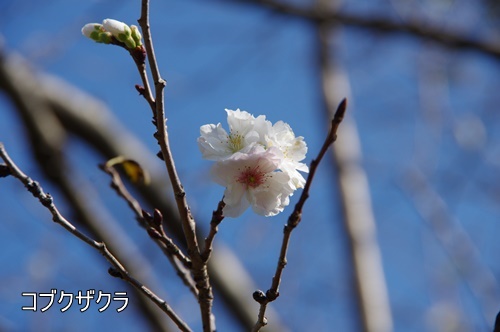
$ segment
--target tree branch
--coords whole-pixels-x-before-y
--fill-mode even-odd
[[[177,315],[168,304],[145,286],[137,280],[133,278],[121,263],[107,248],[104,242],[98,242],[87,236],[81,232],[70,222],[61,215],[54,203],[51,195],[44,193],[43,189],[38,182],[34,181],[20,170],[15,163],[11,160],[4,147],[3,143],[0,142],[0,156],[10,170],[11,175],[21,181],[32,195],[39,200],[44,207],[48,209],[52,216],[53,221],[60,225],[73,235],[98,251],[106,258],[116,270],[120,272],[121,277],[135,288],[140,291],[145,295],[172,319],[173,322],[183,331],[191,331],[189,327]]]
[[[203,327],[203,331],[208,332],[215,331],[215,319],[212,313],[213,294],[208,275],[206,262],[202,258],[196,235],[196,225],[187,202],[186,195],[177,173],[172,154],[170,150],[164,110],[164,97],[163,93],[166,82],[161,78],[156,59],[150,30],[149,19],[149,0],[142,0],[141,15],[138,22],[142,29],[143,33],[146,51],[155,86],[155,119],[157,130],[155,134],[161,149],[161,155],[165,163],[170,179],[188,248],[188,255],[192,262],[192,270],[194,279],[199,293],[198,300],[201,312]]]
[[[283,271],[287,263],[286,257],[291,236],[292,231],[298,226],[302,218],[302,209],[305,202],[309,196],[309,190],[318,166],[328,149],[335,141],[337,137],[337,130],[344,117],[346,109],[347,103],[345,98],[339,105],[331,124],[330,130],[317,157],[311,161],[310,172],[301,195],[297,203],[284,228],[284,234],[277,266],[274,276],[272,280],[272,284],[265,294],[259,290],[253,293],[253,297],[260,305],[258,319],[251,332],[257,332],[268,323],[265,314],[268,303],[274,301],[279,295],[279,288]]]
[[[214,239],[218,231],[218,226],[224,218],[223,211],[225,204],[222,199],[218,204],[217,210],[213,211],[212,218],[210,224],[210,231],[205,241],[205,245],[204,250],[201,255],[203,261],[208,262],[212,252],[213,248],[212,249]]]
[[[191,262],[182,252],[178,246],[174,244],[173,240],[166,235],[162,227],[163,217],[159,211],[155,209],[154,217],[143,210],[139,202],[132,196],[123,183],[119,174],[114,167],[104,164],[99,166],[101,170],[111,176],[111,188],[115,190],[117,194],[125,200],[135,215],[136,219],[141,227],[147,230],[147,233],[158,246],[169,260],[173,266],[177,273],[184,283],[197,298],[198,292],[190,275],[186,269],[191,267]]]
[[[138,21],[142,29],[148,59],[155,85],[156,99],[155,119],[157,127],[156,137],[161,148],[162,158],[165,162],[174,192],[175,198],[181,219],[188,246],[190,256],[196,253],[200,254],[195,232],[195,223],[186,200],[185,193],[177,173],[169,145],[168,136],[166,129],[166,120],[164,110],[163,90],[166,82],[161,78],[157,64],[152,41],[149,22],[149,0],[142,0],[141,15]]]
[[[366,29],[383,33],[401,33],[420,38],[433,41],[448,47],[462,49],[471,49],[496,58],[500,58],[500,45],[494,41],[480,40],[475,40],[464,36],[464,34],[445,31],[441,28],[435,25],[431,25],[426,22],[417,21],[407,22],[398,22],[390,18],[380,17],[365,17],[354,14],[344,13],[337,11],[323,10],[313,7],[309,8],[301,7],[287,3],[274,0],[233,0],[233,2],[238,2],[259,5],[279,14],[286,15],[313,23],[322,23],[342,25]]]
[[[399,184],[407,195],[419,215],[432,231],[449,256],[451,261],[455,266],[458,274],[463,278],[476,298],[483,315],[484,320],[490,326],[492,317],[496,315],[498,308],[498,300],[500,293],[500,286],[494,273],[482,259],[480,252],[467,232],[461,225],[460,221],[453,217],[445,201],[438,193],[423,173],[417,167],[408,170]]]

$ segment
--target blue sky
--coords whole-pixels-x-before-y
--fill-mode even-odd
[[[419,169],[442,199],[454,228],[448,233],[455,242],[456,229],[464,230],[477,250],[478,262],[498,279],[500,268],[496,254],[500,251],[498,216],[499,155],[498,106],[499,66],[495,59],[473,51],[451,50],[401,34],[383,35],[352,28],[338,29],[334,54],[349,77],[352,93],[348,110],[357,122],[363,154],[363,165],[367,173],[393,316],[395,331],[438,331],[436,317],[446,317],[473,330],[486,330],[495,318],[482,313],[500,310],[498,298],[487,311],[481,305],[484,294],[476,295],[470,283],[475,273],[461,273],[453,252],[419,212],[418,201],[407,185],[410,170]],[[256,115],[264,114],[273,122],[282,120],[290,124],[296,135],[304,136],[309,148],[308,163],[318,151],[328,127],[323,115],[317,64],[316,37],[314,27],[258,8],[225,1],[152,1],[151,25],[160,71],[168,83],[164,94],[173,154],[194,213],[201,224],[207,223],[224,190],[207,178],[211,163],[201,159],[196,142],[201,124],[226,122],[224,108],[246,110]],[[146,325],[135,311],[97,313],[96,307],[83,314],[75,308],[64,314],[55,309],[43,314],[20,311],[25,302],[20,293],[32,291],[48,292],[53,288],[71,291],[98,289],[108,292],[123,290],[121,282],[106,275],[108,266],[102,257],[51,222],[49,214],[13,179],[0,180],[0,228],[1,250],[0,326],[9,331],[70,329],[77,331],[115,329],[140,332]],[[80,35],[82,25],[110,17],[134,25],[139,15],[139,1],[40,1],[0,1],[0,28],[6,52],[17,52],[32,62],[35,70],[57,76],[104,102],[130,132],[136,135],[150,152],[156,152],[149,110],[134,88],[140,79],[128,54],[120,48],[97,44]],[[333,161],[325,158],[303,213],[303,222],[294,233],[279,298],[272,306],[291,330],[356,331],[359,327],[346,236],[343,229]],[[108,187],[108,179],[96,166],[103,158],[73,137],[67,142],[68,156],[83,178],[94,186],[94,193],[151,261],[164,289],[159,291],[197,331],[200,327],[195,304],[161,254],[135,224],[132,214]],[[276,264],[282,230],[291,208],[273,218],[258,217],[249,211],[237,220],[224,220],[217,238],[235,252],[262,290],[268,288]],[[458,1],[449,5],[444,1],[414,6],[414,16],[478,37],[496,36],[498,29],[476,2]],[[65,211],[65,202],[35,166],[23,134],[23,125],[5,95],[0,93],[0,139],[21,168],[43,184]],[[393,1],[352,1],[341,10],[369,15],[384,14],[396,20],[407,14]],[[219,331],[238,330],[234,321],[215,298],[215,311]]]

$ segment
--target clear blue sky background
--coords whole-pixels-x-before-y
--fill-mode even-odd
[[[396,331],[437,331],[432,319],[445,317],[466,327],[452,331],[484,331],[491,327],[495,317],[484,317],[480,299],[470,289],[467,278],[459,273],[448,252],[417,212],[410,195],[402,185],[409,168],[420,167],[447,205],[452,219],[468,233],[478,250],[481,263],[498,278],[500,272],[499,209],[499,67],[496,59],[471,51],[452,51],[403,35],[383,35],[346,27],[338,31],[336,55],[351,80],[352,92],[350,110],[358,124],[369,181]],[[196,144],[201,124],[226,122],[224,108],[247,110],[255,115],[264,114],[273,122],[281,120],[289,123],[297,135],[304,136],[309,148],[308,163],[318,151],[328,126],[323,118],[314,29],[307,24],[229,1],[152,1],[151,26],[160,69],[168,84],[165,98],[172,149],[193,211],[200,221],[207,222],[224,190],[208,180],[209,162],[202,160]],[[44,314],[20,311],[27,302],[20,292],[57,290],[72,291],[95,289],[110,292],[123,290],[121,282],[106,275],[108,266],[102,257],[51,222],[49,214],[13,179],[0,180],[0,327],[8,331],[106,330],[143,331],[146,325],[131,307],[118,315],[113,309],[99,314],[95,305],[82,314],[76,305],[68,312],[60,314],[58,305]],[[86,23],[112,18],[136,25],[141,1],[5,1],[0,1],[0,30],[7,51],[18,52],[34,63],[35,69],[58,76],[103,101],[152,152],[156,151],[149,108],[133,87],[141,81],[128,54],[120,48],[97,44],[81,36],[80,29]],[[292,331],[356,331],[359,327],[345,236],[342,229],[332,160],[324,160],[304,211],[303,222],[293,236],[280,296],[273,306]],[[135,224],[132,214],[108,187],[108,179],[95,166],[103,161],[79,142],[71,140],[71,160],[97,188],[96,193],[152,261],[166,289],[160,293],[197,330],[201,329],[192,296],[180,286],[165,259]],[[291,209],[273,218],[258,217],[249,211],[239,219],[223,221],[218,238],[232,248],[263,290],[269,286],[278,256],[283,226]],[[465,1],[442,1],[412,6],[415,16],[474,37],[498,37],[498,27],[479,2]],[[21,168],[35,178],[41,177],[29,154],[21,123],[7,98],[0,93],[0,139]],[[350,1],[342,10],[399,19],[409,13],[398,1]],[[215,298],[215,313],[220,332],[237,329]],[[57,191],[44,184],[58,202]]]

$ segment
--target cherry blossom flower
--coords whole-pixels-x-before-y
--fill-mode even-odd
[[[212,168],[211,173],[214,181],[225,187],[224,200],[225,206],[223,210],[224,217],[239,217],[250,205],[255,213],[266,216],[273,216],[281,212],[289,203],[289,196],[293,194],[294,188],[290,186],[290,178],[288,174],[276,170],[281,161],[282,155],[280,151],[276,148],[272,148],[265,150],[261,147],[257,146],[248,153],[235,152],[231,157],[217,162]]]
[[[226,205],[223,211],[224,215],[230,217],[240,216],[250,205],[256,213],[266,216],[272,216],[282,211],[289,203],[289,198],[296,189],[304,187],[306,181],[300,172],[309,172],[308,167],[302,162],[307,151],[307,146],[302,137],[296,137],[290,126],[282,121],[273,124],[262,115],[256,117],[245,111],[226,109],[229,128],[229,134],[220,123],[216,125],[212,124],[205,125],[200,128],[201,135],[198,139],[198,145],[204,159],[217,161],[212,170],[212,176],[215,181],[225,187],[224,200]]]

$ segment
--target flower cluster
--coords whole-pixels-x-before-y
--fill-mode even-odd
[[[87,37],[99,43],[103,43],[108,44],[113,43],[113,38],[120,42],[125,44],[127,48],[134,49],[142,45],[142,37],[136,25],[129,26],[122,22],[112,19],[105,19],[102,24],[96,23],[87,23],[82,29],[82,34]]]
[[[250,206],[258,214],[266,216],[272,216],[281,212],[289,203],[289,198],[297,188],[302,188],[305,184],[305,179],[299,171],[308,172],[308,166],[299,161],[304,160],[307,150],[307,146],[302,137],[296,137],[289,125],[281,121],[273,124],[262,115],[255,117],[247,112],[238,110],[227,110],[229,133],[219,124],[210,124],[201,126],[198,144],[204,159],[217,161],[210,172],[214,181],[225,187],[224,200],[225,205],[223,212],[226,217],[236,217],[240,215]]]

